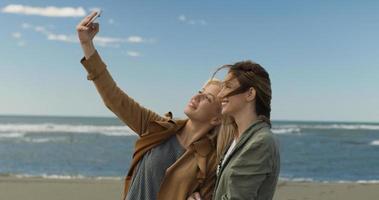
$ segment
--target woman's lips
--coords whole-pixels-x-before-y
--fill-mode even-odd
[[[221,102],[223,108],[229,101],[227,100],[223,100]]]

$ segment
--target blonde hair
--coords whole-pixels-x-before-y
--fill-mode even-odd
[[[222,81],[218,79],[214,78],[213,78],[211,79],[210,79],[204,84],[202,88],[204,88],[208,86],[209,85],[214,84],[212,85],[217,85],[221,87],[222,85]]]
[[[213,129],[214,133],[217,137],[217,141],[216,150],[217,160],[220,160],[226,149],[229,146],[237,132],[237,126],[233,118],[228,116],[222,116],[221,125],[218,126]],[[205,83],[203,87],[204,88],[209,85],[214,84],[212,85],[217,85],[221,87],[223,83],[220,79],[212,78]]]

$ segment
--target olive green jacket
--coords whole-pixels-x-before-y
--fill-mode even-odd
[[[258,120],[249,127],[241,136],[234,149],[226,159],[224,165],[219,165],[218,176],[216,181],[215,192],[212,199],[219,200],[269,200],[273,198],[278,178],[280,167],[280,158],[278,146],[270,129],[269,125],[265,122]]]

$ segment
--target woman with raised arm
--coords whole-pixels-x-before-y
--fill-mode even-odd
[[[185,199],[194,192],[198,192],[206,199],[211,199],[212,193],[214,187],[217,162],[216,141],[216,133],[221,121],[221,103],[217,96],[221,88],[221,82],[214,80],[207,82],[200,92],[191,98],[184,111],[188,119],[184,120],[173,120],[172,116],[164,117],[142,106],[130,97],[117,86],[95,48],[93,39],[99,30],[99,24],[89,22],[97,14],[94,12],[82,20],[77,27],[78,36],[85,56],[81,61],[88,74],[87,78],[93,82],[106,106],[120,119],[135,132],[140,136],[136,143],[132,163],[125,180],[125,185],[122,199],[132,200],[180,200]]]

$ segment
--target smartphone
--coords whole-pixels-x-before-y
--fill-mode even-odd
[[[99,17],[100,17],[100,16],[102,12],[103,11],[99,10],[97,12],[96,10],[96,15],[93,17],[92,18],[86,25],[87,26],[92,23]]]

